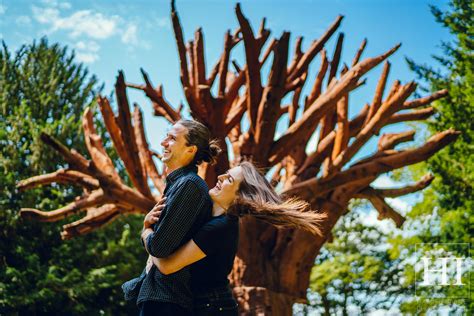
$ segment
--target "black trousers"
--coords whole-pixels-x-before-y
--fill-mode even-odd
[[[194,301],[194,316],[238,316],[238,305],[233,296],[231,290],[228,286],[224,286],[226,287],[216,288],[203,292],[200,291],[199,293],[195,294]]]
[[[139,312],[139,316],[185,316],[192,315],[192,312],[176,304],[165,302],[150,301],[146,301],[141,303],[139,307],[140,311]]]

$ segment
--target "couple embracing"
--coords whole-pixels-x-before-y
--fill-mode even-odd
[[[216,185],[210,190],[202,178],[197,175],[197,166],[204,162],[213,163],[221,151],[205,125],[193,120],[180,120],[173,125],[162,142],[163,151],[162,160],[167,169],[166,185],[162,199],[145,217],[141,237],[144,248],[149,255],[145,269],[139,277],[126,282],[122,286],[126,299],[135,301],[142,315],[238,315],[238,305],[233,297],[227,276],[231,272],[238,245],[239,225],[239,217],[252,216],[276,225],[302,228],[319,235],[319,224],[324,215],[308,210],[308,204],[300,200],[281,198],[262,174],[249,162],[242,162],[218,177]]]

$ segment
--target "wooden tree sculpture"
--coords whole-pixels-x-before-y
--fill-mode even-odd
[[[292,303],[305,302],[310,272],[316,257],[338,219],[346,213],[349,201],[353,198],[368,199],[380,214],[379,219],[390,218],[400,227],[405,219],[385,201],[385,197],[397,197],[423,189],[434,179],[429,174],[413,185],[402,188],[378,189],[370,185],[380,174],[425,160],[456,139],[458,132],[447,130],[433,136],[420,147],[400,150],[394,149],[396,145],[414,139],[414,131],[384,134],[379,139],[377,152],[353,163],[352,158],[373,135],[378,135],[382,127],[395,123],[425,119],[434,113],[433,108],[424,106],[446,95],[447,91],[443,90],[422,98],[407,100],[417,87],[413,81],[406,84],[395,81],[384,98],[390,64],[386,59],[398,49],[398,45],[379,56],[359,60],[367,43],[364,39],[350,66],[339,66],[344,34],[339,34],[333,57],[329,60],[324,46],[338,28],[343,18],[339,16],[326,32],[304,52],[301,37],[297,38],[293,58],[289,63],[289,33],[285,32],[267,44],[270,34],[263,20],[256,34],[238,4],[234,7],[240,27],[234,32],[225,32],[223,53],[211,71],[206,70],[202,29],[196,31],[195,38],[186,45],[178,16],[173,2],[171,16],[180,62],[180,78],[192,117],[206,124],[224,146],[226,138],[230,141],[234,159],[230,163],[226,149],[216,165],[201,169],[200,173],[212,187],[217,175],[244,158],[251,158],[259,166],[269,171],[274,185],[280,184],[285,194],[299,196],[309,201],[314,209],[326,213],[328,217],[323,226],[324,237],[316,238],[302,230],[280,229],[251,218],[242,219],[240,245],[231,278],[231,283],[243,313],[291,314]],[[84,190],[83,195],[65,207],[49,212],[23,208],[20,215],[42,221],[56,221],[84,210],[86,215],[81,219],[64,226],[62,238],[71,238],[91,231],[111,221],[121,214],[136,213],[144,214],[152,208],[159,198],[149,187],[149,178],[157,191],[162,192],[164,178],[155,165],[145,135],[141,111],[136,104],[131,115],[126,87],[142,90],[151,101],[155,115],[163,117],[172,123],[181,118],[182,105],[177,109],[165,99],[162,86],[154,88],[146,72],[142,70],[144,85],[126,83],[123,73],[119,72],[115,87],[118,115],[114,114],[107,98],[99,97],[98,104],[115,149],[134,186],[128,187],[118,174],[94,127],[91,110],[87,109],[83,117],[84,134],[90,159],[63,145],[50,136],[42,134],[41,139],[61,154],[69,165],[67,169],[21,181],[18,186],[23,189],[55,182],[80,185]],[[348,106],[351,92],[364,84],[363,75],[385,61],[373,100],[352,119],[348,119]],[[310,93],[301,99],[302,88],[308,78],[308,67],[319,53],[321,63]],[[241,42],[245,46],[246,65],[240,67],[232,60],[234,70],[229,69],[231,50]],[[288,115],[289,126],[279,138],[275,137],[277,121],[284,115]],[[310,154],[306,153],[307,144],[313,133],[319,133],[319,141]],[[272,65],[265,85],[261,77],[262,66],[271,59]],[[282,104],[282,99],[290,93],[291,104]],[[241,127],[242,120],[248,120],[249,129]],[[211,89],[217,80],[217,89]]]

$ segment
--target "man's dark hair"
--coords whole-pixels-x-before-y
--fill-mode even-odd
[[[193,120],[187,120],[181,119],[175,123],[184,126],[187,130],[187,134],[185,137],[187,142],[187,146],[195,145],[198,148],[192,163],[196,165],[200,165],[203,162],[214,164],[218,155],[222,151],[219,145],[217,140],[211,138],[210,132],[208,128],[203,124],[197,121]]]

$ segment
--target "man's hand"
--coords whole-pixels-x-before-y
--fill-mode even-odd
[[[144,223],[143,230],[147,230],[145,229],[151,228],[152,225],[158,221],[159,217],[161,214],[162,209],[164,208],[166,204],[165,203],[166,197],[163,197],[144,218]]]

